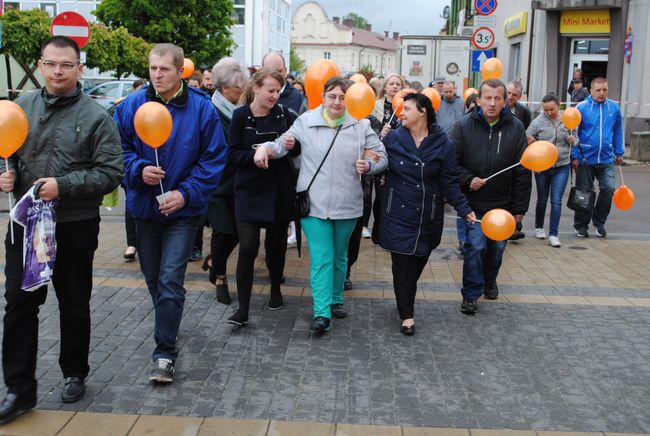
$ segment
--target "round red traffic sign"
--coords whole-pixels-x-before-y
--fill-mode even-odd
[[[73,40],[78,44],[79,48],[83,48],[87,44],[90,37],[90,27],[86,19],[81,15],[75,12],[67,11],[59,14],[52,20],[50,32],[52,36],[66,36]]]
[[[481,27],[476,29],[472,37],[472,42],[475,47],[481,50],[486,50],[490,48],[494,43],[495,36],[493,30],[487,27]]]

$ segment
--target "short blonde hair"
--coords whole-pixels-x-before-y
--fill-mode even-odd
[[[150,56],[155,54],[157,56],[162,57],[167,55],[171,55],[174,65],[179,68],[183,67],[184,61],[184,54],[183,49],[173,44],[169,43],[161,43],[155,45],[150,52]]]

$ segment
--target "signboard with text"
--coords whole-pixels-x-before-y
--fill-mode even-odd
[[[494,43],[495,37],[494,33],[490,28],[486,27],[481,27],[476,29],[472,37],[472,42],[475,47],[481,50],[485,50],[490,48]]]

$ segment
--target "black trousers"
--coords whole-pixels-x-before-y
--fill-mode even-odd
[[[127,246],[136,247],[136,227],[135,220],[125,207],[125,225]],[[123,187],[126,197],[127,190]]]
[[[391,252],[393,283],[394,289],[399,315],[402,320],[409,319],[414,317],[414,305],[417,289],[417,283],[425,266],[428,264],[428,257],[400,254]]]
[[[211,277],[226,275],[227,263],[229,257],[232,253],[239,242],[238,234],[226,234],[213,230],[211,236],[211,243],[212,265]]]
[[[360,249],[361,237],[362,230],[364,225],[363,217],[358,219],[354,229],[349,240],[348,247],[348,262],[346,275],[346,279],[349,279],[350,275],[351,268],[355,263],[357,261]]]
[[[243,222],[239,220],[236,224],[239,238],[239,254],[236,271],[237,289],[239,304],[239,309],[243,314],[248,315],[254,272],[254,263],[259,250],[260,240],[260,232],[261,228],[266,228],[266,239],[268,243],[267,262],[270,271],[271,285],[271,293],[280,292],[282,273],[285,261],[287,242],[287,222],[276,223]]]
[[[89,371],[88,359],[90,338],[90,311],[89,304],[92,288],[92,272],[94,253],[97,248],[100,218],[73,222],[61,223],[56,224],[57,254],[52,281],[59,304],[61,338],[59,364],[64,377],[76,377],[85,378]],[[9,231],[6,238],[5,293],[6,303],[4,321],[2,358],[5,383],[9,392],[21,395],[36,395],[36,384],[35,375],[38,345],[39,307],[46,301],[47,287],[43,286],[32,292],[21,291],[23,252],[23,228],[14,224],[15,243],[11,244]]]

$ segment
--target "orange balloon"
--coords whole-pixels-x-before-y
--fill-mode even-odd
[[[570,130],[576,129],[579,125],[581,121],[581,113],[577,108],[573,107],[569,107],[563,112],[562,117],[562,121],[565,127]]]
[[[355,82],[356,83],[367,83],[367,81],[366,77],[361,74],[358,73],[353,75],[350,78],[350,80]]]
[[[345,95],[345,105],[347,110],[350,115],[359,120],[365,118],[372,113],[375,103],[375,95],[371,86],[366,83],[357,82],[349,87]]]
[[[503,65],[501,61],[497,58],[492,57],[488,59],[482,64],[481,69],[482,80],[484,81],[492,79],[500,79],[502,75],[503,69]]]
[[[194,72],[195,69],[193,61],[187,58],[185,58],[184,57],[182,78],[186,79],[192,76]]]
[[[0,157],[7,159],[23,145],[28,133],[28,119],[23,109],[14,102],[5,100],[0,100]]]
[[[404,102],[404,98],[407,94],[412,93],[417,93],[416,91],[410,88],[404,88],[396,93],[391,103],[396,117],[400,117],[403,107]]]
[[[556,163],[558,156],[558,151],[556,146],[550,142],[546,141],[536,141],[529,145],[525,150],[520,161],[521,165],[532,171],[544,171],[548,169]]]
[[[136,112],[134,118],[134,126],[137,134],[143,142],[153,148],[157,148],[164,144],[171,134],[173,126],[172,118],[168,109],[160,103],[156,102],[146,102]]]
[[[309,109],[313,109],[321,105],[323,101],[324,85],[329,79],[340,75],[340,71],[338,67],[333,61],[324,59],[314,62],[308,69],[305,76],[305,85],[308,101]]]
[[[621,210],[627,210],[633,207],[635,200],[635,196],[633,192],[627,185],[622,185],[618,188],[617,188],[613,196],[613,202],[616,207]]]
[[[477,90],[474,88],[468,88],[464,93],[464,100],[466,101],[469,97],[469,96],[474,94],[477,95],[478,95],[478,90]]]
[[[441,104],[441,97],[438,91],[434,88],[429,87],[424,89],[421,93],[426,96],[430,99],[433,107],[436,112],[438,111]]]
[[[481,229],[487,238],[497,241],[502,241],[508,239],[514,233],[516,225],[515,219],[511,213],[503,209],[492,209],[485,214],[481,220]]]

